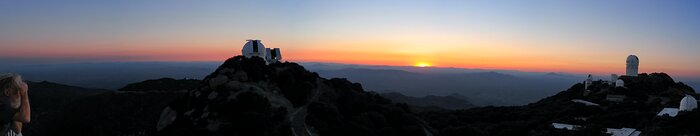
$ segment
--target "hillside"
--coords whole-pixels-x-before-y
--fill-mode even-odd
[[[167,106],[171,101],[184,95],[185,93],[175,88],[182,88],[184,84],[193,82],[190,80],[177,80],[165,78],[164,79],[150,80],[137,83],[132,83],[128,90],[158,90],[157,92],[131,91],[123,91],[119,92],[101,89],[93,89],[64,85],[48,82],[27,82],[30,89],[30,102],[32,106],[32,123],[28,125],[23,134],[27,136],[36,135],[58,135],[67,134],[101,136],[124,135],[154,135],[157,122],[161,110]]]
[[[614,86],[597,80],[589,89],[591,94],[584,96],[584,84],[579,83],[566,90],[555,95],[525,106],[505,107],[486,107],[474,108],[466,110],[429,112],[422,113],[423,119],[439,132],[439,135],[449,136],[466,135],[592,135],[603,135],[605,128],[634,128],[646,135],[695,135],[700,134],[697,128],[700,124],[700,114],[698,110],[690,112],[682,112],[676,117],[663,117],[655,115],[664,107],[678,107],[679,100],[686,95],[698,96],[693,89],[680,82],[676,82],[669,76],[663,73],[642,74],[638,77],[621,77],[626,83],[626,88]],[[581,130],[573,131],[554,129],[551,123],[564,123],[582,126]],[[626,95],[625,101],[617,102],[606,100],[606,95]],[[589,106],[579,103],[573,102],[574,99],[586,100],[601,105],[599,106]]]
[[[30,102],[32,110],[32,120],[31,125],[28,125],[23,135],[29,136],[33,134],[40,135],[35,133],[42,133],[55,126],[50,122],[58,117],[60,113],[67,111],[66,108],[71,106],[70,104],[78,100],[88,97],[110,92],[109,90],[99,89],[92,89],[58,84],[44,81],[40,82],[35,82],[27,81],[30,90],[29,93]]]
[[[344,135],[353,136],[362,135],[366,136],[379,135],[431,135],[430,128],[416,116],[409,111],[407,105],[395,104],[377,94],[365,92],[360,84],[350,82],[344,79],[324,79],[295,63],[284,62],[266,65],[264,60],[257,58],[247,58],[239,56],[228,59],[215,71],[204,79],[200,87],[188,92],[187,96],[172,103],[161,115],[158,128],[161,135],[319,135]]]
[[[36,135],[59,135],[66,134],[98,136],[111,136],[115,135],[134,136],[142,136],[155,135],[158,118],[162,109],[175,99],[184,96],[183,92],[172,91],[168,92],[110,92],[84,98],[73,102],[48,123],[52,126],[47,130]]]

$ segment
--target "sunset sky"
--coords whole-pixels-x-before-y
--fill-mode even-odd
[[[219,61],[238,54],[246,39],[261,39],[264,46],[282,48],[283,58],[289,61],[308,62],[320,62],[402,66],[422,64],[442,67],[501,69],[542,72],[592,73],[597,74],[624,73],[625,58],[631,53],[640,57],[640,72],[666,72],[675,76],[700,78],[700,1],[627,1],[623,0],[539,1],[493,1],[373,0],[350,0],[346,1],[324,0],[309,1],[305,0],[197,1],[121,0],[117,1],[77,0],[68,2],[51,0],[39,1],[0,1],[0,58],[4,60],[46,60],[72,62],[88,61],[92,62],[135,61]]]

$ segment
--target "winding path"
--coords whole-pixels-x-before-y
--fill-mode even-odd
[[[295,136],[314,136],[315,134],[311,132],[305,122],[307,115],[307,106],[310,104],[308,103],[300,107],[290,114],[289,119],[289,120],[291,124],[291,130],[294,135]],[[320,85],[315,89],[311,91],[315,91],[314,92],[309,102],[316,100],[320,93],[321,92],[319,88],[321,88],[323,83],[319,83],[322,81],[317,81],[317,85]]]

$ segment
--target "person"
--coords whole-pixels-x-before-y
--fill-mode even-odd
[[[28,96],[28,87],[26,83],[22,79],[20,75],[14,74],[2,74],[0,77],[0,90],[3,94],[0,98],[0,113],[2,117],[0,120],[2,124],[2,130],[0,136],[22,136],[22,131],[23,125],[30,122],[30,106]]]

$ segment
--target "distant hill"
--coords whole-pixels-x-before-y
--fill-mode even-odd
[[[491,72],[495,72],[518,76],[541,75],[547,73],[537,72],[525,72],[513,70],[486,69],[474,69],[464,68],[442,67],[426,67],[404,66],[396,66],[374,65],[366,65],[348,64],[332,63],[310,62],[301,62],[300,64],[311,71],[328,70],[354,69],[363,69],[386,70],[397,70],[410,72],[414,73],[431,74],[455,74],[472,73]]]
[[[406,96],[399,93],[393,92],[391,93],[384,93],[380,94],[381,96],[391,100],[396,103],[405,103],[412,106],[425,107],[437,107],[452,110],[460,109],[464,109],[476,107],[467,101],[461,98],[457,98],[452,96],[435,96],[431,95],[422,97],[418,97]]]
[[[373,69],[357,68],[349,68],[345,69],[323,70],[316,70],[322,77],[340,77],[347,78],[352,81],[358,82],[370,90],[382,93],[387,93],[393,91],[410,96],[419,97],[431,95],[440,96],[446,96],[452,94],[459,94],[468,97],[474,105],[480,106],[491,105],[523,105],[554,94],[559,90],[564,89],[571,84],[581,81],[581,78],[573,76],[548,74],[521,76],[516,76],[495,72],[460,73],[440,74],[431,74],[410,72],[401,70]]]
[[[690,87],[695,88],[700,89],[700,82],[687,82],[688,86],[692,86]]]
[[[161,79],[157,79],[147,80],[142,82],[134,83],[129,84],[118,90],[121,91],[182,91],[186,91],[190,90],[195,89],[200,85],[201,80],[193,79],[183,79],[163,78],[159,78]]]
[[[40,133],[48,131],[49,128],[56,127],[50,122],[60,117],[58,114],[67,111],[66,108],[71,107],[71,104],[81,99],[101,94],[113,92],[109,90],[99,89],[93,89],[63,85],[45,81],[39,82],[35,82],[27,81],[29,89],[29,97],[32,110],[31,114],[32,120],[31,124],[24,130],[24,135],[29,136],[33,134],[38,135],[43,135]]]

